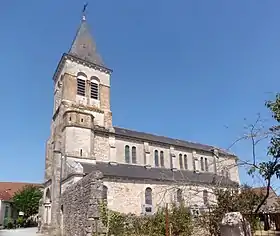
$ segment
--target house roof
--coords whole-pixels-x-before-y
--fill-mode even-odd
[[[268,187],[255,187],[257,188],[252,188],[252,190],[255,194],[262,195],[260,194],[264,195],[266,194],[267,188]],[[268,197],[272,197],[271,193],[272,194],[275,196],[277,196],[277,195],[273,188],[271,186],[270,188],[270,192],[269,190],[270,196]]]
[[[13,197],[5,190],[0,190],[0,200],[2,200],[7,201],[11,199]]]
[[[171,138],[163,136],[160,136],[153,134],[142,132],[132,130],[118,127],[114,127],[115,131],[116,134],[128,137],[140,139],[154,142],[158,142],[175,146],[179,146],[181,147],[188,148],[196,150],[200,150],[204,151],[211,152],[214,150],[212,149],[217,149],[220,153],[221,154],[229,156],[236,157],[235,155],[219,148],[217,148],[213,146],[197,143],[187,141],[178,139]]]
[[[103,173],[104,177],[113,178],[120,178],[137,179],[162,181],[173,182],[192,183],[209,184],[232,185],[237,185],[237,183],[225,178],[225,177],[218,176],[212,173],[203,172],[199,173],[194,172],[189,170],[182,170],[172,171],[171,169],[163,168],[147,168],[143,166],[138,165],[120,164],[114,165],[109,163],[101,162],[96,162],[96,164],[80,163],[83,167],[85,173],[87,174],[93,171],[99,170]]]
[[[34,185],[39,187],[43,185],[36,183],[32,183],[14,182],[0,182],[0,200],[8,200],[13,197],[13,196],[16,192],[20,190],[24,187],[30,185]],[[11,197],[9,199],[5,199],[9,196]],[[1,197],[2,195],[3,199],[1,199]]]

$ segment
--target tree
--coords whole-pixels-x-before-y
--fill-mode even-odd
[[[258,213],[261,208],[265,203],[268,198],[270,193],[271,183],[272,180],[275,176],[278,180],[280,177],[280,119],[280,94],[277,94],[275,100],[270,100],[265,103],[266,107],[271,111],[272,117],[277,124],[271,127],[268,131],[264,132],[266,137],[270,138],[270,144],[267,151],[267,159],[257,163],[255,151],[256,140],[257,136],[255,132],[251,132],[251,136],[253,147],[253,163],[251,163],[251,167],[248,172],[249,176],[257,172],[263,179],[266,184],[266,190],[264,195],[261,201],[255,209],[255,213]]]
[[[43,193],[42,192],[38,187],[34,186],[30,185],[32,186],[27,186],[20,190],[16,193],[15,194],[13,198],[14,205],[18,211],[20,211],[24,213],[24,218],[26,219],[29,217],[38,213],[39,206],[39,202],[42,197]]]
[[[198,220],[198,224],[213,236],[220,236],[220,224],[225,213],[232,212],[239,212],[243,213],[245,217],[249,221],[251,225],[253,230],[255,229],[256,225],[256,218],[252,217],[251,216],[254,211],[259,204],[262,200],[262,197],[258,195],[253,191],[251,187],[247,186],[242,186],[240,190],[236,189],[225,189],[217,188],[214,192],[215,196],[218,202],[209,206],[209,211],[204,213]]]

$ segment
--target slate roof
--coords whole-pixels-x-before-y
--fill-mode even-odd
[[[97,162],[96,164],[80,163],[83,167],[85,173],[87,174],[97,170],[101,171],[105,177],[112,178],[121,178],[136,179],[151,180],[173,182],[185,182],[190,183],[213,184],[218,183],[222,185],[236,185],[238,184],[224,177],[218,176],[212,173],[208,173],[204,172],[198,173],[188,170],[182,170],[172,171],[171,169],[163,168],[147,168],[143,166],[137,165],[121,164],[113,165],[108,163],[102,162]]]
[[[105,67],[105,66],[101,57],[97,52],[96,50],[96,46],[95,42],[91,36],[88,25],[85,19],[83,19],[80,26],[74,39],[71,47],[69,51],[69,55],[72,55],[81,59],[88,62],[93,63],[100,66]]]
[[[130,137],[143,140],[143,139],[149,141],[158,142],[166,144],[188,148],[196,150],[200,150],[210,152],[212,152],[214,148],[218,149],[220,153],[226,155],[234,157],[236,157],[236,156],[219,148],[212,146],[197,143],[176,139],[170,138],[168,137],[160,136],[148,133],[130,130],[128,129],[118,127],[114,127],[116,135],[120,135]]]

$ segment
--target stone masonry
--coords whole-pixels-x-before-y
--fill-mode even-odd
[[[226,213],[222,220],[220,227],[221,231],[221,236],[252,236],[250,224],[247,221],[242,215],[240,212],[229,212],[231,213]]]
[[[172,174],[173,178],[177,173],[186,172],[195,174],[191,181],[186,177],[184,184],[183,198],[187,201],[192,200],[197,207],[204,207],[204,192],[209,193],[209,200],[211,200],[211,188],[203,182],[198,181],[201,176],[209,176],[208,180],[215,176],[226,178],[239,183],[239,174],[235,156],[215,147],[122,128],[113,126],[110,96],[112,70],[106,67],[96,50],[95,41],[90,37],[90,33],[84,16],[79,29],[68,53],[63,54],[53,77],[54,85],[54,106],[51,124],[51,133],[46,145],[45,176],[45,191],[42,206],[43,229],[58,236],[62,229],[62,235],[85,236],[92,235],[96,227],[101,234],[103,230],[102,225],[99,219],[98,202],[102,198],[103,183],[107,188],[106,198],[109,208],[124,213],[146,214],[146,205],[152,206],[154,213],[159,205],[175,201],[179,183],[170,179],[166,182],[162,181],[163,172]],[[146,189],[151,189],[152,203],[146,203]],[[102,169],[100,163],[107,164],[106,168]],[[83,168],[87,163],[91,168]],[[124,169],[116,167],[126,165]],[[173,189],[165,195],[167,189]],[[135,172],[134,166],[138,166]]]
[[[63,193],[61,198],[62,208],[62,228],[64,236],[92,236],[96,229],[97,228],[98,233],[104,233],[104,229],[101,222],[99,212],[99,203],[102,198],[102,190],[103,186],[102,179],[102,172],[96,171],[88,175],[73,185],[67,188]]]

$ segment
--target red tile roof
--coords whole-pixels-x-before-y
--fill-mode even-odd
[[[10,200],[12,196],[6,191],[4,190],[0,190],[0,200],[2,200],[6,201]]]
[[[0,182],[0,200],[10,200],[16,192],[20,190],[26,186],[30,185],[39,186],[37,187],[42,187],[42,184],[35,183],[31,183],[13,182]]]
[[[257,188],[252,188],[252,189],[255,193],[255,194],[259,195],[263,194],[261,195],[265,195],[267,191],[267,188],[265,187],[255,187]],[[277,196],[273,188],[271,186],[269,192],[269,193],[273,195]]]

